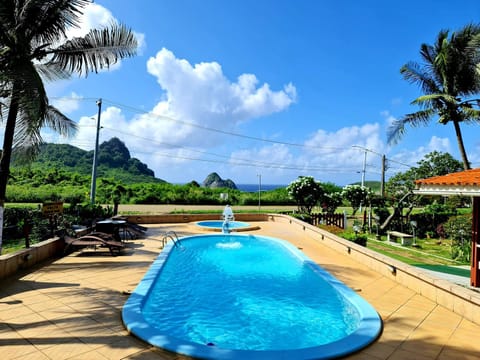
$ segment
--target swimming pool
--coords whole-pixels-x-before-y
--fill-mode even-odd
[[[380,333],[382,325],[381,320],[377,313],[366,301],[314,263],[289,243],[271,237],[234,234],[210,234],[181,238],[179,247],[169,243],[154,263],[128,300],[123,309],[123,320],[128,330],[153,345],[190,356],[209,359],[325,359],[345,355],[363,348],[376,339]]]
[[[205,220],[203,221],[199,221],[195,223],[198,226],[207,230],[216,231],[222,231],[224,227],[224,220]],[[254,226],[249,223],[240,221],[228,221],[228,229],[231,231],[243,231],[254,230],[259,228],[258,226]]]

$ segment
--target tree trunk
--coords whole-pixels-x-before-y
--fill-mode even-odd
[[[8,113],[4,136],[4,142],[0,162],[0,255],[2,250],[3,236],[3,221],[4,207],[6,199],[6,190],[10,169],[10,165],[15,128],[18,111],[18,102],[15,95],[15,86],[13,87],[10,105]]]
[[[389,216],[387,218],[379,228],[383,232],[390,224],[392,220],[401,215],[402,215],[403,211],[403,203],[409,196],[414,194],[411,192],[409,192],[406,194],[401,198],[396,206],[394,206],[393,213]],[[411,212],[413,208],[413,203],[409,204],[409,209],[410,209],[409,213]]]
[[[458,121],[454,120],[453,121],[454,127],[456,132],[457,142],[462,160],[464,165],[464,170],[469,170],[470,168],[470,164],[468,160],[464,145],[463,138],[460,127],[460,123]]]

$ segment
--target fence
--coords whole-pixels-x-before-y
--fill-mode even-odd
[[[345,215],[343,214],[327,214],[321,213],[319,214],[312,214],[311,217],[311,223],[316,226],[320,224],[321,224],[329,226],[335,226],[339,228],[344,229],[345,227]]]

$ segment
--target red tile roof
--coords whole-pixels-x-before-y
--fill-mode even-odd
[[[415,183],[417,185],[427,185],[464,186],[480,186],[480,168],[472,169],[440,176],[433,177],[425,179],[416,180]]]

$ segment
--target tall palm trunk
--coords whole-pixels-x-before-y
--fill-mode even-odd
[[[464,145],[463,138],[460,127],[460,123],[456,120],[452,120],[454,126],[457,139],[457,142],[460,153],[464,166],[465,171],[470,169],[470,164],[468,160]]]
[[[4,207],[6,199],[6,189],[10,171],[10,165],[16,121],[19,107],[17,98],[15,94],[16,86],[13,86],[11,100],[8,113],[4,136],[4,140],[1,158],[0,159],[0,255],[2,251],[3,235],[3,223]]]

